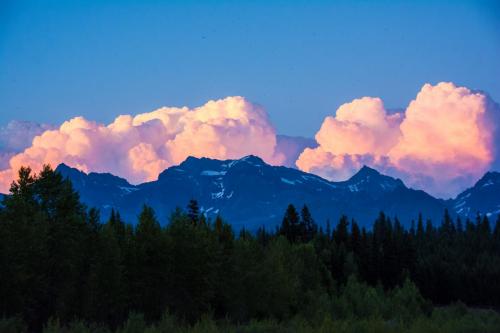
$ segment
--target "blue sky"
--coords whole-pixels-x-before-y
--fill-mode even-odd
[[[493,1],[359,1],[308,2],[304,1],[255,1],[246,3],[223,1],[190,2],[184,1],[4,1],[0,1],[0,125],[14,119],[58,123],[77,115],[107,123],[119,114],[146,112],[161,106],[199,106],[208,100],[233,95],[241,95],[264,106],[279,133],[294,135],[313,136],[325,116],[334,112],[339,105],[360,96],[377,96],[383,99],[387,108],[404,108],[426,82],[452,81],[459,85],[486,91],[498,102],[500,98],[500,7]]]

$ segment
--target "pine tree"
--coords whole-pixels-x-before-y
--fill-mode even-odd
[[[445,209],[443,221],[441,226],[439,230],[440,234],[445,240],[449,242],[451,241],[455,231],[455,227],[454,226],[453,221],[449,213],[448,209]]]
[[[317,225],[316,225],[308,208],[305,204],[301,210],[300,231],[302,235],[302,241],[304,242],[308,242],[313,239],[317,232]]]
[[[292,204],[289,204],[285,213],[280,230],[280,234],[285,236],[290,242],[298,242],[301,237],[301,232],[299,216],[295,208]]]
[[[343,215],[340,219],[333,234],[333,238],[337,245],[344,244],[344,246],[348,246],[348,226],[349,224],[347,216]]]
[[[187,215],[191,221],[194,225],[198,224],[200,217],[200,212],[197,200],[191,199],[188,204],[187,208],[188,210]]]
[[[422,215],[423,214],[419,213],[417,225],[417,229],[416,234],[417,239],[420,243],[423,241],[425,234]]]
[[[35,183],[36,196],[48,224],[47,246],[48,258],[46,263],[51,269],[47,271],[46,278],[48,282],[47,295],[47,309],[63,321],[69,320],[81,311],[79,292],[80,278],[84,270],[85,246],[86,233],[85,208],[80,202],[78,193],[74,190],[70,181],[57,172],[53,171],[49,166],[44,166]]]
[[[147,319],[158,319],[161,315],[167,303],[167,296],[166,287],[168,282],[166,274],[168,265],[166,256],[168,255],[163,249],[164,240],[159,222],[157,220],[154,212],[151,207],[144,205],[139,217],[135,238],[136,264],[135,273],[133,277],[134,281],[134,303],[139,311],[145,315]]]
[[[37,177],[33,175],[30,168],[20,168],[18,175],[19,179],[11,184],[9,196],[4,197],[0,211],[0,313],[4,316],[12,316],[21,314],[30,325],[30,329],[39,329],[48,317],[46,307],[43,303],[47,300],[45,292],[48,288],[45,271],[48,256],[46,243],[47,231],[47,224],[36,198],[36,185]]]
[[[89,300],[86,306],[87,317],[93,321],[109,323],[113,327],[117,326],[122,321],[126,314],[127,296],[124,257],[119,241],[119,236],[115,224],[117,222],[110,219],[101,229],[97,243],[93,243],[94,249],[99,252],[92,266],[92,273],[89,278],[88,287],[86,296]]]
[[[361,241],[361,235],[359,227],[357,223],[353,220],[351,224],[351,234],[350,247],[353,252],[358,256],[362,255],[361,251],[362,247]]]

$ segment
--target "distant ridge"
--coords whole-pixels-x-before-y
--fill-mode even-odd
[[[489,217],[494,217],[500,213],[500,172],[487,172],[474,186],[466,190],[457,196],[452,202],[452,209],[458,214],[465,217],[474,218],[478,213],[487,215]]]
[[[331,182],[318,176],[292,168],[268,165],[259,157],[250,155],[240,159],[228,160],[189,157],[178,166],[173,166],[160,173],[158,180],[137,185],[132,185],[122,178],[109,174],[91,173],[87,174],[62,164],[55,169],[73,182],[75,188],[80,194],[82,201],[101,210],[102,215],[105,219],[113,208],[118,210],[127,222],[134,223],[143,204],[151,205],[155,210],[161,222],[166,223],[171,212],[177,207],[184,208],[191,198],[195,198],[207,216],[212,219],[219,213],[236,228],[245,227],[249,229],[255,229],[263,225],[269,228],[274,228],[280,223],[286,206],[291,203],[300,208],[304,203],[308,205],[317,223],[324,226],[329,219],[334,224],[342,214],[355,219],[361,225],[369,227],[381,210],[392,218],[396,217],[407,226],[422,213],[424,217],[439,221],[449,204],[443,200],[437,199],[422,191],[410,189],[400,180],[381,174],[377,170],[364,166],[349,180],[341,182]]]

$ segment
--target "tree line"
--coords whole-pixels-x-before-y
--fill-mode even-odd
[[[306,205],[297,210],[292,204],[287,207],[280,227],[274,230],[259,229],[255,234],[242,229],[236,236],[230,225],[219,216],[211,221],[201,212],[196,201],[191,199],[185,210],[177,208],[166,223],[159,223],[152,208],[144,205],[135,227],[124,222],[117,211],[113,211],[105,223],[101,223],[100,211],[82,205],[70,182],[47,166],[36,176],[29,168],[20,168],[18,180],[12,184],[9,195],[3,198],[0,211],[0,317],[21,319],[30,330],[39,331],[54,319],[63,324],[79,320],[114,329],[122,326],[133,312],[141,315],[145,323],[156,323],[167,315],[187,325],[198,322],[205,315],[235,323],[246,323],[256,320],[286,321],[299,316],[311,323],[355,317],[405,321],[422,316],[432,316],[433,305],[445,305],[460,301],[475,307],[500,307],[500,217],[492,224],[487,216],[478,216],[475,221],[454,219],[446,211],[440,224],[420,218],[407,229],[397,220],[380,213],[370,230],[360,228],[356,222],[343,215],[335,225],[318,226]]]

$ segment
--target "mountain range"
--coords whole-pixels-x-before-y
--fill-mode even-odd
[[[450,200],[437,199],[423,191],[409,188],[400,180],[384,175],[366,165],[347,181],[332,182],[315,175],[292,168],[268,165],[257,156],[248,156],[235,160],[222,160],[189,157],[179,165],[168,168],[159,175],[158,180],[133,186],[124,179],[108,173],[86,173],[62,164],[55,169],[70,180],[86,205],[99,208],[103,217],[107,217],[112,209],[116,209],[127,222],[136,223],[137,217],[143,205],[147,204],[153,207],[161,223],[166,223],[171,212],[177,207],[184,208],[190,199],[196,199],[207,218],[214,218],[218,213],[237,229],[243,227],[254,230],[261,226],[272,229],[280,223],[287,205],[292,203],[299,209],[305,204],[309,207],[317,223],[324,226],[329,219],[334,224],[342,214],[354,219],[361,225],[369,227],[381,210],[393,218],[397,217],[407,227],[421,213],[424,218],[440,222],[446,208],[451,214],[466,217],[474,217],[478,212],[493,215],[500,213],[500,172],[489,172],[472,187]]]

